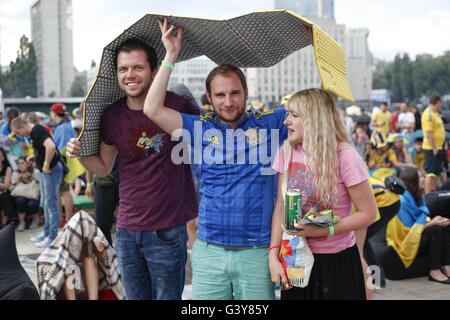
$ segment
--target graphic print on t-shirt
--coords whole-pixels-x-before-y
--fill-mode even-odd
[[[311,208],[317,204],[317,200],[315,194],[315,188],[314,177],[312,173],[308,170],[305,164],[301,163],[291,162],[289,169],[288,176],[287,188],[300,190],[302,194],[302,212],[308,212]]]
[[[144,126],[140,126],[129,129],[130,133],[130,143],[137,148],[133,148],[136,152],[137,155],[142,155],[144,151],[146,156],[151,156],[156,153],[161,153],[161,150],[164,145],[163,139],[166,134],[164,133],[158,133],[157,129],[149,130]]]

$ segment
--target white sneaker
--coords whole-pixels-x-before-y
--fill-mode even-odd
[[[34,220],[34,218],[31,224],[30,223],[29,229],[31,230],[35,229],[39,227],[39,220]]]
[[[33,242],[39,242],[43,241],[46,237],[45,233],[43,230],[42,232],[34,236],[30,239]]]
[[[17,231],[21,232],[25,230],[25,222],[20,222],[17,228]]]
[[[50,246],[50,244],[54,241],[52,240],[48,237],[45,238],[45,239],[40,242],[36,244],[36,247],[41,248],[45,248],[49,246]]]

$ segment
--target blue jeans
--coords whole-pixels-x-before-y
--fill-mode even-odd
[[[46,236],[53,240],[57,237],[60,220],[60,215],[58,205],[58,197],[59,187],[62,181],[63,177],[63,170],[62,165],[59,161],[57,165],[52,168],[50,174],[40,173],[40,187],[42,204],[44,211],[44,232]]]
[[[116,237],[116,249],[122,280],[128,300],[181,300],[184,287],[185,277],[185,269],[187,257],[187,243],[188,237],[185,223],[170,229],[144,232],[131,231],[117,228]]]
[[[31,215],[38,213],[39,209],[39,200],[32,199],[28,199],[24,197],[15,197],[14,199],[15,201],[17,212],[21,214],[24,213]]]

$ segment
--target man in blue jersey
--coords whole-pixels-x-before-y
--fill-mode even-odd
[[[206,94],[214,111],[202,116],[187,115],[165,107],[164,100],[169,78],[181,48],[182,29],[179,29],[176,38],[171,34],[173,27],[168,30],[166,20],[160,23],[166,54],[161,67],[151,86],[145,102],[144,113],[163,130],[175,138],[181,138],[192,146],[194,154],[194,163],[199,165],[199,170],[201,201],[199,210],[198,233],[191,255],[193,274],[192,282],[194,299],[212,299],[216,300],[229,299],[274,299],[274,288],[269,271],[267,250],[270,240],[271,219],[274,203],[275,176],[271,170],[272,159],[275,155],[280,143],[287,137],[287,131],[283,124],[285,113],[283,109],[263,113],[255,111],[245,112],[248,92],[245,76],[240,69],[231,65],[221,65],[214,69],[209,75],[206,81]],[[172,155],[172,161],[181,162],[175,151]],[[184,159],[189,159],[183,151]]]

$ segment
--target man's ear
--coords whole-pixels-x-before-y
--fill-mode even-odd
[[[211,101],[210,92],[208,91],[206,91],[206,96],[208,100],[209,103],[212,104]]]
[[[152,82],[156,76],[158,71],[159,71],[159,68],[157,67],[156,66],[152,72],[151,76]]]

